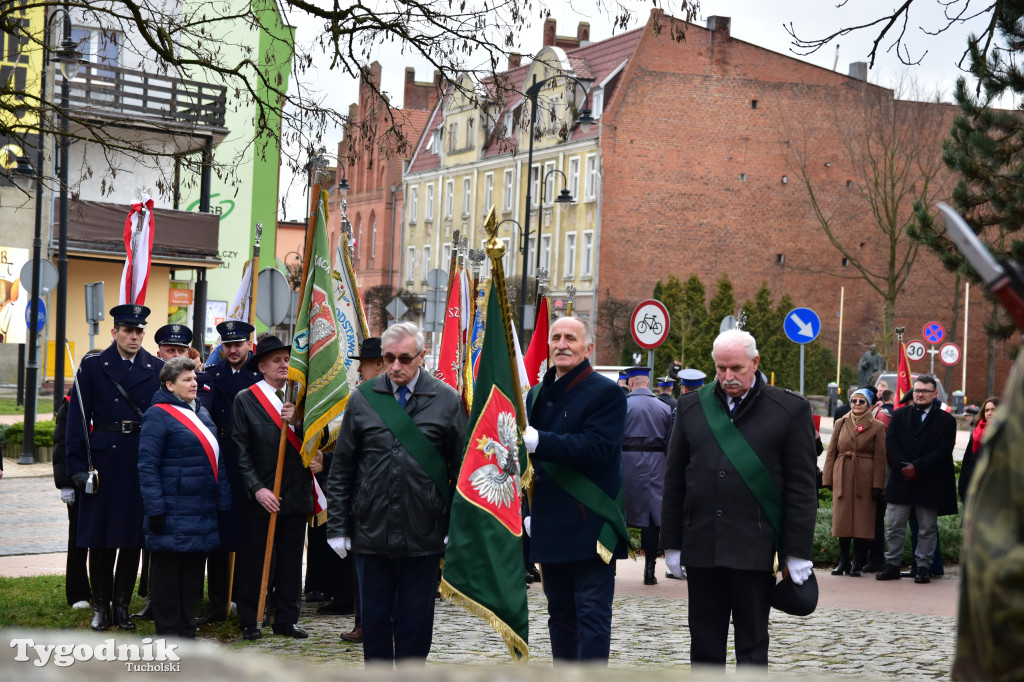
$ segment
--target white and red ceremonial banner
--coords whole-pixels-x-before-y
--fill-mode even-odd
[[[435,376],[453,388],[458,392],[462,393],[462,357],[459,350],[464,347],[463,339],[464,323],[463,286],[463,278],[457,273],[452,279],[452,286],[448,294],[447,305],[445,309],[442,335],[439,350]]]
[[[533,335],[524,358],[525,376],[531,386],[535,385],[541,381],[548,368],[549,361],[548,356],[548,343],[550,314],[548,297],[544,296],[541,301]]]
[[[251,297],[253,259],[248,259],[245,264],[240,284],[228,308],[226,319],[231,320],[242,321],[248,323],[250,318],[249,312]]]
[[[154,201],[147,195],[143,195],[138,203],[133,203],[124,225],[124,241],[127,255],[119,289],[119,303],[144,305],[150,270],[152,249],[155,230],[155,223],[153,212]]]
[[[347,381],[350,389],[354,389],[359,382],[358,367],[360,362],[349,357],[359,354],[363,339],[368,336],[361,296],[357,279],[347,246],[343,238],[336,250],[332,271],[332,278],[337,328],[345,364]],[[332,434],[337,430],[336,425],[331,424]]]
[[[516,330],[515,323],[510,320],[509,322],[513,339],[513,345],[515,349],[516,359],[518,370],[518,377],[520,384],[520,388],[523,398],[524,403],[532,385],[531,384],[525,367],[524,360]]]

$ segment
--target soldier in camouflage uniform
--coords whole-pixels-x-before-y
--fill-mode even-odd
[[[1003,400],[985,434],[983,450],[970,485],[964,516],[961,587],[956,655],[953,668],[953,678],[960,680],[1024,680],[1024,569],[1024,493],[1024,461],[1019,445],[1024,441],[1024,350],[1018,358],[1007,384]]]

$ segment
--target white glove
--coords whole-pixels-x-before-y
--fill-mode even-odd
[[[526,533],[528,537],[532,537],[531,532],[531,516],[526,516],[523,521],[523,525]]]
[[[536,451],[539,441],[539,435],[536,429],[528,425],[523,434],[523,440],[528,453],[531,454]]]
[[[786,567],[793,582],[798,585],[802,585],[812,574],[813,563],[809,560],[792,557],[786,557]]]
[[[61,501],[68,505],[74,504],[75,500],[75,492],[73,487],[65,487],[60,489],[60,495]]]
[[[447,545],[448,543],[448,536],[446,535],[443,540],[444,545]]]
[[[328,545],[338,554],[340,558],[344,559],[352,547],[351,537],[340,537],[328,538]]]
[[[680,578],[685,575],[681,564],[681,550],[673,549],[664,550],[666,565],[672,575]]]

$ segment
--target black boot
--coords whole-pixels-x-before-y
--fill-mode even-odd
[[[132,618],[144,620],[153,620],[151,604],[151,599],[147,595],[145,605],[138,613],[132,614]]]
[[[866,564],[866,558],[868,541],[863,539],[853,539],[853,560],[849,575],[853,577],[861,577],[861,568]]]
[[[834,576],[837,576],[849,573],[851,568],[850,559],[850,538],[839,538],[840,555],[838,565],[830,574]]]
[[[654,585],[658,582],[655,575],[656,559],[647,559],[645,562],[645,568],[643,581],[644,585]]]
[[[110,625],[110,601],[103,601],[94,596],[93,606],[94,610],[94,615],[90,626],[93,631],[105,631],[109,629]]]
[[[118,571],[115,576],[114,586],[112,616],[113,624],[123,630],[131,631],[137,629],[129,614],[132,595],[135,587],[135,574],[124,575],[125,571]]]

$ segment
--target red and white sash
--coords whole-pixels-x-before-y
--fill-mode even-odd
[[[219,444],[215,436],[192,409],[160,402],[157,406],[163,409],[196,436],[205,451],[212,468],[215,480],[218,479]]]
[[[283,422],[280,413],[283,403],[277,396],[272,387],[264,381],[260,381],[249,388],[278,429],[282,428]],[[318,514],[326,509],[326,497],[316,480],[314,474],[310,472],[313,482],[314,491],[313,492],[315,509],[313,514]],[[293,427],[290,423],[287,433],[288,442],[295,449],[297,454],[302,451],[302,444]]]

